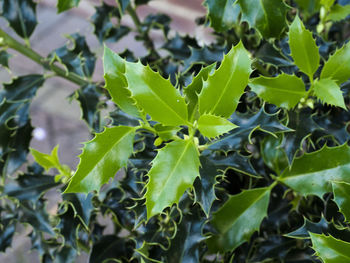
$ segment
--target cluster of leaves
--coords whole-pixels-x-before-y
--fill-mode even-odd
[[[96,83],[91,80],[97,58],[87,45],[84,36],[73,34],[69,40],[74,43],[52,51],[46,59],[30,49],[30,37],[36,26],[36,4],[31,0],[0,0],[2,15],[17,34],[25,40],[22,45],[0,28],[0,63],[8,68],[9,50],[13,49],[27,56],[54,74],[19,76],[0,90],[0,166],[2,173],[0,219],[0,250],[10,247],[17,223],[28,223],[34,228],[31,234],[32,247],[39,252],[42,262],[74,262],[80,250],[88,251],[90,262],[347,262],[350,258],[348,250],[350,246],[349,223],[350,182],[349,113],[350,44],[346,43],[350,2],[346,0],[285,0],[205,0],[208,16],[197,20],[198,26],[212,26],[217,40],[208,46],[201,46],[195,38],[170,33],[170,18],[165,15],[150,15],[141,21],[134,10],[147,0],[117,0],[114,6],[102,2],[91,19],[95,27],[94,33],[101,43],[115,42],[134,30],[149,52],[137,60],[129,49],[118,55],[105,45],[103,58],[104,82]],[[30,149],[36,162],[15,177],[11,177],[26,160],[32,131],[29,113],[30,101],[47,78],[55,75],[66,78],[80,86],[72,96],[80,102],[83,117],[95,137],[84,145],[78,166],[74,172],[59,162],[57,146],[49,155]],[[44,194],[53,187],[60,190],[63,200],[53,214],[47,214]],[[166,55],[158,53],[150,36],[151,30],[162,30]],[[117,107],[109,115],[109,123],[102,119],[99,113],[109,99]],[[79,5],[79,0],[57,1],[57,9],[60,13]],[[121,18],[128,14],[134,22],[135,29],[121,24]],[[101,216],[109,219],[113,229],[107,231],[100,221]],[[56,176],[46,175],[51,168],[57,169]]]

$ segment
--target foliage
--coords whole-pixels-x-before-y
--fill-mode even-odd
[[[2,18],[8,21],[9,28],[0,29],[0,64],[10,70],[9,61],[14,50],[28,57],[53,74],[34,74],[15,77],[0,90],[0,167],[1,171],[0,250],[4,251],[11,246],[17,224],[32,225],[30,239],[42,262],[74,262],[81,250],[88,253],[90,262],[348,262],[350,203],[349,93],[350,63],[350,45],[347,41],[349,24],[350,1],[276,0],[207,0],[202,2],[208,12],[206,18],[197,20],[197,27],[213,27],[215,39],[210,45],[199,44],[201,40],[173,32],[169,16],[162,14],[151,14],[141,21],[136,11],[139,6],[147,4],[149,0],[117,0],[114,5],[102,1],[91,19],[97,40],[103,45],[104,81],[92,82],[97,56],[90,49],[83,35],[76,33],[68,37],[72,43],[52,51],[46,59],[30,48],[30,37],[37,25],[35,1],[30,0],[1,0]],[[31,101],[47,79],[55,75],[77,84],[78,89],[73,97],[80,102],[82,115],[94,138],[84,144],[78,167],[74,170],[59,162],[57,145],[49,155],[29,148],[32,130],[29,110]],[[132,32],[136,32],[136,39],[142,41],[148,53],[137,59],[129,49],[117,54],[107,46]],[[55,215],[48,215],[44,194],[52,188],[63,194]],[[79,6],[79,0],[61,1],[57,0],[58,14]],[[110,123],[102,122],[101,111],[110,99],[116,106],[109,114]],[[152,30],[161,30],[163,39],[162,53],[156,48],[151,35]],[[108,223],[114,227],[108,233],[98,219],[102,216],[111,219]],[[122,24],[122,16],[129,16],[134,24],[133,28]],[[10,28],[24,41],[19,41],[9,35]],[[27,161],[29,153],[35,158],[34,164]]]

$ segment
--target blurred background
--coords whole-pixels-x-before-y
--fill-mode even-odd
[[[90,139],[91,135],[85,123],[81,118],[80,108],[76,100],[69,101],[68,97],[79,87],[61,78],[55,77],[47,80],[39,90],[31,106],[32,124],[35,128],[31,147],[48,154],[59,143],[59,155],[61,162],[75,169],[78,162],[77,156],[80,152],[81,143]],[[33,49],[45,57],[53,50],[66,44],[68,40],[66,36],[77,32],[85,36],[91,50],[97,54],[97,62],[93,79],[97,81],[103,81],[102,55],[103,49],[93,32],[94,28],[90,22],[92,16],[95,12],[95,7],[102,3],[98,0],[81,0],[79,7],[57,15],[56,0],[40,0],[37,7],[38,24],[30,40]],[[136,10],[141,19],[151,13],[165,13],[172,18],[171,28],[176,30],[182,35],[188,34],[197,38],[200,42],[211,42],[210,29],[195,26],[195,19],[205,15],[206,11],[202,4],[202,0],[153,0],[147,5],[141,6]],[[31,231],[29,226],[25,228],[19,226],[17,230],[20,234],[15,237],[12,247],[4,254],[0,254],[0,262],[13,263],[34,263],[39,261],[36,251],[30,251],[31,244],[27,236]],[[13,76],[29,74],[42,73],[42,67],[23,56],[11,50],[11,54],[15,54],[9,61],[12,72],[0,67],[0,77],[1,83],[10,82]],[[133,34],[129,34],[116,44],[111,43],[107,45],[117,52],[122,52],[127,48],[134,52],[135,56],[141,56],[147,53],[141,42],[135,41]],[[52,191],[45,194],[49,201],[47,209],[50,213],[55,213],[57,209],[57,201],[61,198],[58,193]],[[160,32],[154,31],[150,35],[155,41],[155,46],[160,47],[163,43],[163,38]],[[7,25],[6,19],[0,18],[0,27],[12,36],[17,39],[16,35]],[[132,21],[126,14],[121,23],[132,26]],[[77,262],[87,262],[87,255],[82,253]],[[109,4],[114,4],[115,0],[104,0]],[[158,52],[166,52],[164,49]]]

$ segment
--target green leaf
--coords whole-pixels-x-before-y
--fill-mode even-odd
[[[219,136],[230,131],[231,130],[238,127],[238,126],[223,118],[218,116],[207,114],[201,115],[198,121],[198,128],[201,133],[205,136],[209,138],[214,138]]]
[[[320,0],[321,5],[324,7],[325,7],[326,10],[329,10],[332,6],[334,4],[335,0]]]
[[[80,1],[81,0],[58,0],[57,5],[57,12],[60,13],[66,11],[70,9],[78,6]]]
[[[158,123],[158,124],[155,125],[154,128],[157,132],[158,136],[164,141],[167,141],[173,139],[176,135],[176,134],[180,129],[179,127],[169,126],[164,126]]]
[[[330,20],[336,22],[340,21],[344,19],[349,15],[350,15],[350,5],[346,5],[344,6],[337,4],[333,6],[330,11],[326,17],[326,20]]]
[[[0,53],[0,65],[1,65],[6,68],[9,68],[8,63],[9,58],[13,56],[11,55],[4,50],[1,50]]]
[[[338,85],[339,85],[346,81],[350,78],[350,42],[349,42],[335,52],[328,60],[325,64],[322,70],[320,77],[322,79],[326,78],[330,78],[336,81]]]
[[[30,148],[30,151],[33,156],[35,161],[47,171],[52,168],[54,168],[60,165],[60,163],[58,157],[58,149],[59,145],[57,145],[51,152],[51,154],[48,154],[42,153],[32,148]]]
[[[320,57],[317,45],[315,40],[312,35],[312,32],[306,30],[303,23],[297,15],[294,20],[289,29],[289,44],[291,51],[291,55],[294,60],[295,64],[299,67],[299,69],[308,75],[311,80],[313,75],[316,71],[319,65]]]
[[[152,167],[148,174],[149,180],[147,186],[147,191],[145,195],[146,199],[147,215],[147,219],[163,211],[163,209],[170,206],[175,203],[177,203],[187,188],[192,187],[195,178],[199,175],[199,154],[195,145],[191,140],[180,140],[178,141],[174,141],[168,144],[158,152],[157,156],[153,161]]]
[[[208,17],[210,21],[210,26],[214,28],[216,32],[220,32],[225,31],[231,29],[236,22],[237,22],[239,14],[240,14],[240,8],[238,5],[234,5],[235,0],[206,0],[204,4],[207,6],[208,12]]]
[[[279,175],[281,171],[288,166],[288,160],[286,155],[282,149],[281,146],[281,136],[277,138],[271,135],[268,135],[262,140],[260,144],[261,154],[265,164],[271,169],[277,173]]]
[[[350,243],[335,238],[331,236],[320,235],[316,234],[310,233],[311,238],[313,247],[312,248],[316,251],[316,255],[321,258],[324,263],[346,263],[350,262]]]
[[[251,70],[251,62],[249,54],[241,42],[232,49],[224,58],[219,68],[211,75],[208,78],[203,84],[203,88],[199,96],[199,110],[201,114],[212,114],[224,117],[229,117],[236,109],[240,98],[243,93],[248,81]]]
[[[125,13],[126,8],[127,8],[130,3],[130,0],[117,0],[118,3],[123,14],[124,13]]]
[[[223,252],[233,250],[243,243],[249,240],[252,234],[259,229],[261,222],[267,215],[267,210],[269,202],[270,192],[270,188],[258,188],[256,189],[246,190],[237,195],[231,196],[227,202],[213,215],[213,219],[210,222],[217,231],[218,233],[209,238],[208,241],[209,250],[213,252]]]
[[[97,134],[94,139],[86,143],[80,156],[80,162],[77,169],[65,191],[66,193],[79,192],[83,192],[87,193],[93,190],[99,190],[99,188],[111,178],[115,176],[116,172],[127,164],[127,160],[133,151],[133,141],[135,133],[135,128],[124,126],[117,126],[119,127],[106,128],[104,132]]]
[[[318,99],[319,99],[324,103],[325,103],[343,108],[346,110],[346,108],[342,92],[340,88],[334,80],[330,79],[322,79],[318,81],[316,81],[313,85],[313,90]]]
[[[104,70],[105,87],[108,91],[112,98],[113,102],[117,104],[119,108],[123,110],[124,112],[136,117],[140,114],[136,104],[135,100],[131,98],[131,94],[127,87],[127,82],[123,74],[125,73],[125,61],[119,56],[106,46],[104,46],[103,64]]]
[[[266,101],[280,107],[290,109],[297,105],[301,98],[305,97],[306,93],[304,83],[302,80],[294,75],[290,75],[283,73],[273,78],[261,76],[262,77],[255,78],[250,81],[249,85],[254,92],[260,97]]]
[[[304,195],[314,194],[322,198],[323,194],[332,191],[331,181],[341,181],[350,182],[348,174],[350,167],[350,149],[345,143],[344,145],[330,148],[326,146],[320,150],[312,153],[305,153],[302,157],[295,159],[290,169],[286,169],[278,179],[283,183]]]
[[[279,38],[286,27],[286,16],[288,9],[287,5],[283,1],[279,0],[239,0],[235,3],[240,4],[242,16],[241,20],[248,22],[250,26],[256,28],[261,34],[265,38]]]
[[[179,90],[175,89],[172,85],[169,79],[164,79],[159,73],[155,72],[148,66],[143,66],[140,61],[137,63],[125,62],[125,72],[124,76],[126,77],[128,84],[128,88],[131,92],[132,96],[140,107],[148,114],[149,114],[154,121],[158,121],[164,125],[175,126],[187,124],[187,107],[184,99],[180,94]]]
[[[193,120],[196,116],[197,111],[198,113],[198,94],[200,94],[203,86],[203,82],[207,80],[208,76],[215,70],[216,64],[217,63],[214,63],[206,67],[203,67],[200,72],[196,75],[190,84],[184,88],[184,89],[185,98],[187,102],[189,121]]]
[[[334,200],[340,209],[340,212],[345,216],[345,220],[349,222],[350,218],[350,185],[349,183],[341,182],[332,182],[333,191],[334,195]]]
[[[303,10],[303,14],[305,15],[306,13],[309,17],[310,16],[316,13],[320,10],[320,1],[318,0],[295,0],[295,1],[300,9]]]
[[[33,32],[37,24],[36,11],[36,3],[31,0],[4,0],[0,2],[2,13],[1,15],[7,19],[10,25],[14,30],[17,34],[23,38],[28,39]]]

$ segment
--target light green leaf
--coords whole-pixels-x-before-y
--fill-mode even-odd
[[[340,209],[340,211],[345,217],[346,221],[350,222],[350,185],[349,183],[341,182],[332,182],[333,191],[334,195],[334,200]]]
[[[275,105],[289,109],[294,107],[306,94],[304,83],[302,80],[294,75],[290,75],[283,73],[276,77],[272,78],[262,76],[258,78],[255,78],[250,81],[249,85],[254,92],[260,97],[266,101]]]
[[[32,148],[30,148],[30,151],[33,156],[35,161],[47,171],[52,168],[58,167],[60,164],[58,156],[58,151],[59,145],[57,145],[51,152],[51,154],[48,154],[42,153]]]
[[[250,26],[256,28],[261,34],[265,38],[278,38],[286,27],[286,16],[288,9],[287,5],[283,1],[279,0],[239,0],[235,3],[240,4],[242,16],[241,20],[248,22]]]
[[[350,263],[350,243],[337,239],[331,236],[319,235],[320,234],[309,233],[313,244],[313,248],[316,252],[316,255],[321,258],[324,263]]]
[[[219,68],[211,75],[208,78],[203,84],[203,88],[199,96],[199,110],[201,114],[212,114],[224,117],[228,117],[236,110],[240,98],[243,93],[248,81],[251,70],[251,60],[249,54],[241,42],[232,49],[224,58]]]
[[[195,178],[199,175],[199,154],[195,145],[192,140],[178,140],[170,143],[160,150],[155,158],[151,169],[148,174],[149,180],[147,186],[147,191],[145,195],[146,199],[147,215],[147,219],[163,211],[163,209],[170,206],[175,203],[177,203],[187,188],[192,187]]]
[[[57,12],[60,13],[66,11],[70,9],[78,6],[80,1],[81,0],[58,0],[57,5]]]
[[[201,133],[205,136],[209,138],[212,138],[217,137],[223,134],[228,132],[233,129],[238,127],[238,126],[223,118],[218,116],[207,114],[200,116],[199,120],[198,121],[198,128]]]
[[[80,162],[77,169],[70,182],[65,192],[82,192],[87,193],[93,190],[99,190],[99,188],[111,178],[115,176],[116,172],[127,164],[127,160],[133,151],[133,141],[135,133],[135,128],[124,126],[116,126],[118,127],[106,128],[104,132],[97,134],[94,139],[86,143],[80,156]]]
[[[148,66],[143,66],[140,62],[136,63],[126,62],[125,67],[125,72],[124,76],[126,77],[128,84],[128,88],[131,92],[132,96],[136,101],[138,106],[140,106],[146,113],[150,115],[152,119],[166,125],[172,126],[185,125],[187,122],[187,107],[184,99],[180,94],[178,90],[172,86],[169,79],[164,79],[159,73],[155,72]]]
[[[343,45],[343,47],[337,50],[328,60],[325,64],[323,68],[321,73],[320,78],[330,78],[336,81],[338,85],[339,85],[346,81],[350,78],[350,42],[346,43],[348,44]]]
[[[220,32],[231,29],[236,22],[237,22],[239,14],[240,14],[240,8],[238,5],[234,5],[235,0],[206,0],[205,5],[207,6],[208,12],[208,17],[210,20],[210,26],[214,28],[216,31]]]
[[[167,141],[173,139],[176,135],[176,134],[180,129],[179,127],[169,126],[164,126],[161,124],[156,124],[154,127],[154,128],[157,132],[158,136],[164,141]]]
[[[331,8],[331,9],[326,18],[327,22],[329,20],[336,22],[340,21],[344,19],[349,15],[350,15],[350,5],[346,5],[344,6],[337,4]]]
[[[347,109],[346,108],[343,96],[339,86],[337,84],[334,80],[330,79],[322,79],[318,81],[316,81],[313,85],[313,90],[316,96],[323,102],[332,105],[341,107],[345,109]]]
[[[214,71],[216,66],[216,63],[214,63],[210,65],[201,69],[201,71],[196,75],[191,83],[187,86],[184,89],[185,98],[187,102],[189,120],[192,121],[196,116],[197,118],[196,113],[198,114],[198,95],[201,91],[203,86],[203,81],[207,81],[208,75]]]
[[[350,182],[349,174],[350,168],[350,149],[345,143],[344,145],[330,148],[326,146],[320,150],[312,153],[305,153],[302,157],[295,159],[290,170],[286,169],[278,180],[295,190],[305,195],[313,194],[322,198],[323,194],[332,191],[331,181],[341,181]]]
[[[108,91],[112,98],[113,102],[117,104],[119,108],[123,110],[127,114],[138,117],[140,114],[135,101],[131,98],[131,94],[127,87],[128,85],[126,79],[123,74],[125,73],[125,61],[119,56],[106,46],[104,46],[103,64],[104,70],[105,87]]]
[[[311,78],[313,78],[313,75],[316,71],[319,65],[320,57],[319,53],[318,48],[314,39],[311,32],[305,29],[303,22],[302,22],[297,15],[294,20],[289,29],[289,43],[291,51],[291,55],[294,60],[295,64],[299,67],[299,69],[305,73]]]
[[[321,0],[320,2],[323,7],[327,10],[329,10],[332,6],[334,4],[335,0]]]
[[[210,222],[218,232],[218,233],[209,238],[207,242],[209,247],[209,250],[213,252],[224,252],[229,250],[233,250],[243,243],[249,240],[252,234],[259,229],[261,222],[267,215],[267,210],[269,202],[270,188],[256,188],[258,189],[246,190],[237,195],[231,196],[227,202],[213,215],[213,218]]]

